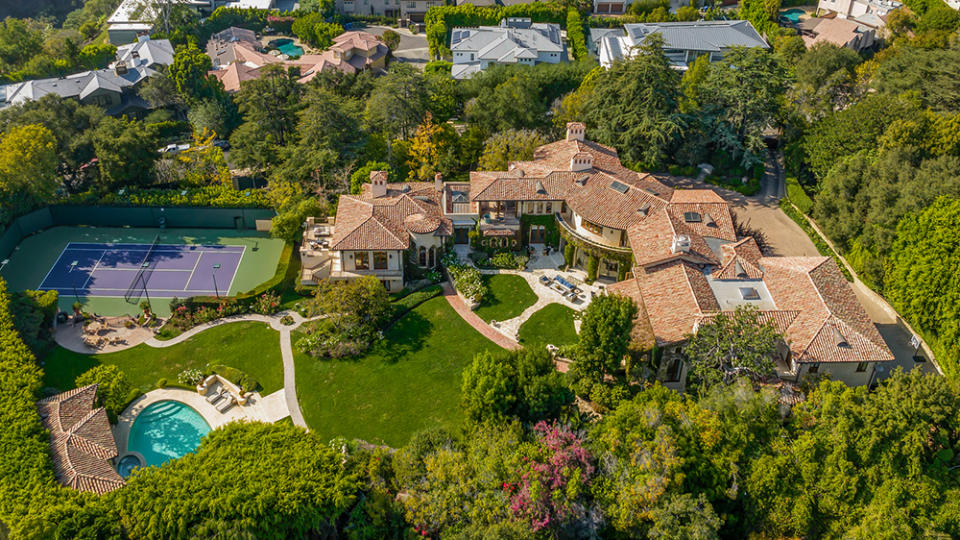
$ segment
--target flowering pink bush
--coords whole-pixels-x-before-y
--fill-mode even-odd
[[[523,469],[518,482],[503,482],[503,490],[510,494],[511,511],[518,517],[529,520],[534,531],[561,527],[573,521],[578,521],[586,518],[587,510],[582,501],[588,495],[587,490],[595,471],[590,453],[584,447],[579,437],[567,428],[554,423],[541,421],[534,428],[538,439],[530,455],[523,458]]]

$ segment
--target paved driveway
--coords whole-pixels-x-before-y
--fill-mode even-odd
[[[393,28],[382,26],[368,26],[364,30],[380,37],[388,29],[397,32],[400,36],[400,42],[396,50],[393,51],[394,60],[412,64],[422,70],[429,59],[427,41],[424,34],[412,34],[409,30],[401,28]]]

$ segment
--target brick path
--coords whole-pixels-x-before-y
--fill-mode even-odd
[[[473,312],[456,293],[449,281],[443,282],[443,291],[444,295],[451,306],[466,322],[483,335],[501,347],[510,350],[516,350],[522,348],[519,344],[493,328]]]

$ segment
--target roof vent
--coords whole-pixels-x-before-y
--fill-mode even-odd
[[[538,194],[545,195],[548,193],[547,192],[544,186],[541,181],[537,181],[536,184],[536,193]]]
[[[760,300],[760,296],[756,288],[750,287],[740,287],[739,290],[742,300]]]
[[[580,186],[585,186],[586,183],[589,176],[583,176],[576,179],[575,178],[575,183]]]
[[[748,277],[747,273],[743,267],[739,260],[734,262],[734,271],[737,278],[741,279],[745,279]]]
[[[704,215],[704,224],[709,227],[713,227],[716,228],[717,226],[716,222],[712,216],[708,213]]]
[[[642,207],[638,209],[638,213],[647,216],[649,213],[651,206],[649,203],[645,203]]]
[[[410,192],[411,188],[408,184],[404,184],[401,189],[402,194],[403,193],[407,193]]]

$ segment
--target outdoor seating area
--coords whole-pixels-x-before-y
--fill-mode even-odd
[[[112,318],[100,317],[95,317],[82,326],[81,339],[84,345],[93,350],[99,350],[107,346],[116,346],[126,344],[126,339],[123,334],[128,328],[136,325],[136,321],[128,317],[116,317]]]
[[[216,410],[222,414],[235,405],[242,406],[246,404],[250,393],[245,393],[238,387],[224,378],[216,374],[209,375],[197,388],[197,391],[200,395],[205,396],[205,400],[212,405]]]
[[[540,282],[549,289],[559,294],[565,299],[574,304],[580,304],[586,299],[583,291],[580,287],[581,283],[573,277],[566,278],[557,274],[552,277],[543,274],[540,278]]]

